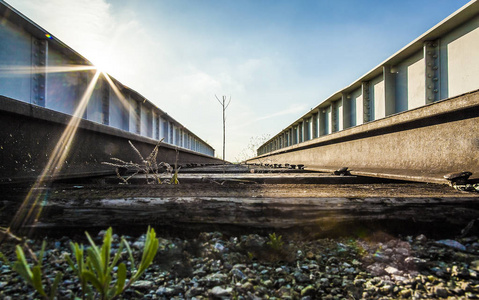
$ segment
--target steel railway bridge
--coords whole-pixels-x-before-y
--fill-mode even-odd
[[[214,149],[203,140],[137,92],[104,73],[100,73],[89,61],[6,3],[0,0],[0,126],[0,182],[35,179],[47,166],[51,169],[46,176],[65,177],[107,174],[113,169],[100,163],[114,157],[127,161],[138,159],[128,143],[129,139],[146,157],[159,141],[164,140],[158,153],[162,160],[171,164],[177,161],[182,164],[215,164],[223,162],[214,158]]]
[[[444,182],[443,175],[455,171],[469,171],[479,173],[479,31],[479,2],[471,1],[360,78],[323,101],[276,135],[258,149],[258,155],[247,163],[278,165],[304,165],[310,170],[331,172],[341,167],[349,167],[353,175],[360,175],[431,182]],[[145,156],[162,139],[163,143],[158,157],[171,164],[217,164],[222,162],[214,157],[214,149],[195,134],[141,95],[108,75],[100,72],[86,59],[6,3],[0,0],[0,144],[0,182],[34,179],[40,175],[50,177],[69,177],[108,174],[112,169],[100,163],[114,157],[130,162],[136,155],[127,143],[130,139]]]
[[[444,182],[443,174],[456,171],[469,171],[479,174],[479,52],[479,2],[472,1],[448,17],[348,86],[330,96],[258,148],[258,157],[251,159],[249,163],[278,165],[282,164],[305,165],[307,169],[330,172],[348,166],[352,174],[431,182]]]

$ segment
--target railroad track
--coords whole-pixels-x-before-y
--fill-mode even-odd
[[[353,176],[343,176],[305,171],[293,173],[282,173],[275,169],[264,168],[261,173],[250,173],[251,166],[230,166],[213,168],[225,168],[224,174],[191,170],[179,175],[180,185],[145,185],[144,175],[138,175],[130,185],[119,184],[119,180],[113,176],[53,183],[49,188],[43,188],[40,193],[47,198],[43,205],[42,215],[38,222],[31,225],[39,232],[81,230],[113,226],[125,230],[142,230],[149,225],[172,232],[187,234],[207,230],[230,232],[244,231],[298,233],[314,237],[344,235],[357,235],[380,230],[394,234],[408,234],[416,231],[427,232],[431,235],[456,235],[473,220],[479,218],[479,193],[459,192],[446,185],[395,181]],[[25,187],[3,187],[2,195],[10,195],[3,199],[3,207],[0,213],[4,224],[15,213],[22,195],[26,193]]]

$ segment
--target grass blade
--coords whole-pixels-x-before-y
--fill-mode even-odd
[[[63,273],[59,272],[57,272],[53,283],[50,292],[50,299],[54,299],[55,296],[57,292],[59,284],[63,277]]]
[[[121,294],[125,285],[127,273],[126,266],[124,263],[121,263],[118,268],[117,276],[118,276],[116,284],[116,291],[115,296]]]
[[[37,265],[38,266],[34,266],[32,270],[32,280],[33,286],[39,294],[45,297],[47,297],[47,296],[43,288],[42,279],[41,267]]]

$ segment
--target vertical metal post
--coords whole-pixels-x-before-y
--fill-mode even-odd
[[[351,98],[350,94],[346,93],[342,93],[341,99],[342,103],[342,129],[347,129],[345,128],[351,127]]]
[[[439,90],[440,92],[439,69],[440,64],[439,57],[439,39],[434,41],[426,41],[424,44],[425,73],[425,85],[426,87],[425,92],[426,100],[426,104],[434,102],[440,100]]]
[[[32,80],[31,103],[40,106],[45,107],[46,97],[47,93],[46,70],[47,66],[48,44],[47,40],[40,40],[32,37],[32,65],[33,69]]]
[[[363,122],[365,123],[371,121],[372,121],[372,106],[371,104],[369,82],[362,82],[361,87],[362,91],[363,105]]]
[[[135,123],[135,133],[137,134],[141,134],[141,103],[138,101],[134,100],[135,102],[135,108],[134,106],[136,118]]]
[[[109,121],[110,115],[109,116],[110,104],[110,88],[108,84],[103,80],[99,82],[102,84],[102,94],[101,92],[102,98],[102,124],[109,125]]]
[[[396,74],[391,72],[391,66],[387,65],[384,65],[383,68],[384,91],[385,95],[384,94],[385,104],[385,116],[387,116],[396,113],[395,97],[395,93],[396,81],[395,83]]]
[[[337,117],[337,111],[338,109],[336,101],[335,101],[331,103],[331,133],[334,132],[338,131],[338,121],[339,121]]]
[[[80,102],[82,98],[82,96],[88,85],[90,73],[88,72],[79,72],[78,83],[79,83],[76,89],[76,93],[77,99],[66,99],[66,100],[74,102],[72,109],[72,114],[81,103]],[[83,115],[82,119],[87,119],[88,114],[87,113],[88,109],[85,109]]]
[[[159,116],[157,115],[155,115],[155,121],[156,119],[155,128],[156,133],[154,138],[157,140],[160,140],[160,122],[161,120]]]

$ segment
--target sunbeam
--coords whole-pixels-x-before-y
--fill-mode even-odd
[[[104,77],[114,92],[117,97],[119,98],[120,102],[123,106],[125,109],[130,110],[131,106],[120,91],[116,85],[112,80],[107,73],[103,72],[101,73],[105,76]]]
[[[9,229],[16,231],[25,226],[32,225],[37,222],[41,214],[42,206],[38,204],[42,199],[46,199],[48,190],[44,185],[50,182],[50,180],[56,177],[62,168],[66,158],[69,153],[71,145],[77,131],[79,124],[86,109],[89,101],[100,75],[100,71],[96,71],[94,76],[84,93],[79,104],[66,128],[57,143],[52,153],[48,162],[35,183],[30,190],[17,213],[10,224]]]
[[[0,77],[9,77],[13,75],[26,75],[48,73],[58,73],[75,72],[91,70],[95,70],[98,69],[94,66],[82,65],[66,65],[64,66],[46,66],[40,67],[34,66],[36,67],[28,66],[0,66]]]

